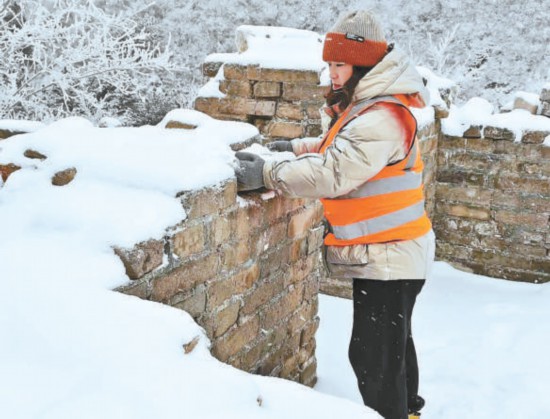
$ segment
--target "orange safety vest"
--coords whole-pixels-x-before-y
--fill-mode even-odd
[[[425,212],[422,177],[423,164],[416,138],[416,121],[409,109],[403,102],[392,96],[384,96],[357,103],[345,111],[329,131],[320,149],[320,153],[324,153],[344,126],[355,118],[367,112],[374,104],[380,103],[391,111],[397,105],[407,110],[406,114],[394,112],[410,137],[406,139],[410,145],[409,150],[405,158],[399,162],[386,165],[379,173],[351,192],[333,199],[321,199],[324,209],[325,217],[333,230],[325,237],[325,245],[342,246],[357,244],[383,243],[414,239],[423,236],[431,230],[431,223]]]

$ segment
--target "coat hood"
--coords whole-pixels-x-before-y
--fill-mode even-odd
[[[379,96],[401,94],[408,94],[419,93],[425,104],[429,104],[429,94],[424,84],[421,76],[412,64],[406,54],[397,49],[393,49],[369,72],[360,80],[355,90],[353,101],[365,100]]]

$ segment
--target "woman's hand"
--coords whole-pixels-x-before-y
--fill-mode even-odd
[[[263,172],[263,167],[265,162],[262,158],[255,154],[246,152],[238,152],[234,155],[238,160],[239,166],[236,170],[237,183],[238,191],[248,191],[258,189],[264,187]]]

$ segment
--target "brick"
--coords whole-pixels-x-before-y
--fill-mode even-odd
[[[311,254],[322,247],[325,233],[325,227],[322,225],[315,228],[311,229],[308,235],[308,249],[307,251],[308,255]]]
[[[490,210],[482,208],[478,208],[470,207],[463,205],[450,205],[448,209],[448,213],[453,216],[457,217],[461,217],[470,218],[481,220],[490,220],[491,216]]]
[[[320,292],[324,294],[338,297],[348,299],[353,299],[353,291],[351,279],[331,278],[323,278],[320,285]]]
[[[227,80],[235,80],[246,81],[248,80],[247,73],[247,67],[242,65],[234,64],[224,64],[223,68],[224,74],[224,78]]]
[[[252,87],[249,81],[235,80],[224,80],[220,82],[219,89],[221,92],[230,96],[236,96],[241,97],[248,98],[252,96]]]
[[[305,136],[304,135],[304,128],[300,123],[290,122],[272,121],[268,128],[268,135],[273,138],[284,138],[291,139]]]
[[[524,176],[499,176],[496,181],[496,186],[498,189],[516,191],[520,190],[523,193],[539,194],[548,195],[550,189],[548,179],[534,178],[527,178]]]
[[[550,102],[550,88],[543,88],[542,90],[539,98],[541,102]]]
[[[223,216],[223,215],[219,217],[212,220],[211,225],[211,242],[212,246],[216,247],[220,246],[229,241],[234,231],[235,217],[235,213],[230,213]]]
[[[279,118],[288,119],[298,121],[304,120],[304,112],[302,106],[299,104],[290,103],[284,102],[280,102],[277,107],[277,111],[275,116]]]
[[[202,112],[208,115],[216,115],[219,111],[219,99],[215,98],[211,98],[197,97],[194,102],[193,106],[195,110]]]
[[[267,81],[258,81],[254,86],[253,92],[255,97],[260,98],[275,98],[280,97],[281,93],[281,83],[277,82]]]
[[[270,329],[294,312],[299,306],[302,300],[303,292],[304,287],[299,284],[289,288],[287,293],[283,295],[278,299],[271,302],[263,307],[261,313],[262,327]]]
[[[522,137],[521,142],[525,144],[542,144],[544,141],[546,137],[550,136],[550,131],[532,131],[528,130],[523,133]]]
[[[73,168],[64,169],[64,170],[56,172],[54,175],[51,179],[51,181],[52,185],[57,186],[64,186],[72,182],[74,179],[77,173],[77,169],[73,167]]]
[[[304,346],[311,340],[315,338],[315,335],[318,329],[320,321],[320,319],[317,315],[312,321],[308,323],[304,329],[302,331],[300,337],[300,346]]]
[[[303,100],[320,100],[324,97],[325,87],[313,84],[291,83],[283,83],[283,92],[282,96],[284,100],[290,101]]]
[[[472,125],[463,133],[463,137],[468,138],[481,138],[482,136],[482,126],[478,125]]]
[[[121,260],[125,268],[127,276],[131,279],[138,279],[160,266],[163,262],[164,250],[164,245],[163,241],[157,240],[151,240],[139,243],[130,249],[115,247],[114,251]]]
[[[206,327],[207,331],[210,331],[210,336],[216,338],[221,336],[229,330],[232,326],[236,324],[239,315],[239,311],[242,303],[238,300],[232,302],[222,309],[216,312],[212,313],[209,319],[206,323],[207,325]]]
[[[221,185],[196,190],[181,192],[177,195],[180,199],[187,214],[187,221],[194,220],[209,215],[217,214],[236,203],[237,194],[235,181],[231,180]]]
[[[316,371],[317,367],[317,362],[315,358],[316,357],[312,357],[310,362],[306,365],[300,375],[300,383],[310,387],[314,387],[317,381]]]
[[[250,259],[251,255],[251,251],[249,242],[241,241],[236,243],[229,243],[225,245],[220,248],[221,254],[222,266],[224,270],[230,270],[240,265],[242,265]]]
[[[43,160],[47,159],[47,156],[35,150],[29,149],[28,149],[24,152],[24,156],[30,159],[34,159]]]
[[[312,205],[297,213],[291,217],[288,226],[288,237],[293,238],[306,234],[309,230],[311,228],[320,222],[322,214],[319,207],[316,205]]]
[[[259,278],[259,266],[255,262],[252,266],[248,267],[229,277],[215,282],[209,285],[207,290],[208,300],[208,310],[213,310],[225,301],[233,296],[242,294],[251,289]],[[245,315],[250,313],[254,310],[246,310]]]
[[[149,294],[149,290],[147,281],[137,281],[129,286],[125,286],[117,288],[116,291],[120,292],[124,294],[134,296],[145,300],[148,299]]]
[[[211,78],[216,76],[220,68],[223,64],[222,62],[204,62],[202,65],[202,74],[207,77]]]
[[[263,68],[256,66],[250,66],[248,69],[248,78],[252,80],[264,81],[281,82],[304,83],[315,84],[319,83],[319,73],[312,71],[286,70],[282,69],[275,69]]]
[[[223,362],[243,349],[246,345],[254,340],[257,336],[259,332],[259,317],[252,317],[245,323],[234,329],[221,338],[214,342],[212,352],[215,357]]]
[[[437,185],[436,198],[438,201],[447,202],[457,202],[469,204],[473,204],[489,208],[493,191],[477,187],[441,183]]]
[[[154,301],[165,302],[169,300],[177,294],[190,290],[198,284],[203,283],[215,276],[219,266],[219,260],[216,254],[212,254],[202,258],[188,262],[184,265],[177,268],[160,277],[153,279],[152,284],[151,299]]]
[[[273,299],[283,291],[283,284],[280,277],[274,277],[257,284],[254,290],[244,298],[244,302],[242,310],[243,314],[246,315],[254,313],[257,309]]]
[[[308,244],[307,237],[303,237],[296,240],[292,242],[290,246],[289,261],[294,262],[302,259],[308,256]]]
[[[448,183],[461,185],[482,186],[486,186],[486,176],[482,173],[474,173],[467,171],[463,169],[452,169],[440,168],[437,173],[437,181],[443,183]]]
[[[465,142],[465,148],[470,151],[476,152],[487,153],[492,153],[495,148],[495,142],[485,138],[467,138]]]
[[[538,230],[543,230],[548,228],[549,224],[549,217],[548,213],[544,214],[536,213],[531,214],[523,212],[519,213],[510,211],[502,210],[497,210],[494,217],[497,222],[501,223],[524,226],[528,226],[533,229]]]
[[[466,139],[459,137],[443,136],[441,141],[439,143],[440,150],[464,149],[466,143]]]
[[[14,172],[21,169],[21,167],[11,163],[10,164],[2,165],[0,163],[0,175],[1,177],[3,182],[6,182],[9,176]]]
[[[534,104],[528,101],[527,101],[521,97],[516,97],[514,100],[513,105],[513,109],[522,109],[527,111],[533,115],[537,113],[538,108],[538,104]]]
[[[309,102],[305,102],[305,107],[306,115],[308,119],[320,119],[321,115],[321,110],[324,105],[324,100],[316,100],[318,101]]]
[[[483,137],[488,138],[495,140],[515,141],[515,136],[514,132],[508,129],[499,127],[486,126],[483,131]]]
[[[204,286],[199,286],[190,294],[186,298],[172,306],[183,310],[190,314],[195,319],[204,314],[206,309],[206,292]]]
[[[550,117],[550,102],[542,102],[541,116],[542,115],[548,117]]]
[[[186,258],[194,254],[201,252],[206,248],[204,223],[198,223],[185,228],[181,231],[175,234],[172,240],[172,252],[182,259]]]

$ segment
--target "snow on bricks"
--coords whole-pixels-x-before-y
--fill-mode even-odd
[[[265,375],[279,376],[312,386],[316,382],[315,338],[314,333],[318,326],[317,299],[322,269],[320,262],[320,249],[322,244],[321,207],[317,201],[284,198],[273,193],[237,195],[235,181],[229,181],[215,187],[209,187],[180,194],[180,199],[188,217],[170,229],[162,240],[143,243],[123,252],[117,249],[127,268],[131,268],[133,281],[118,290],[142,298],[160,302],[188,311],[205,330],[212,342],[212,353],[221,360],[244,370]]]

